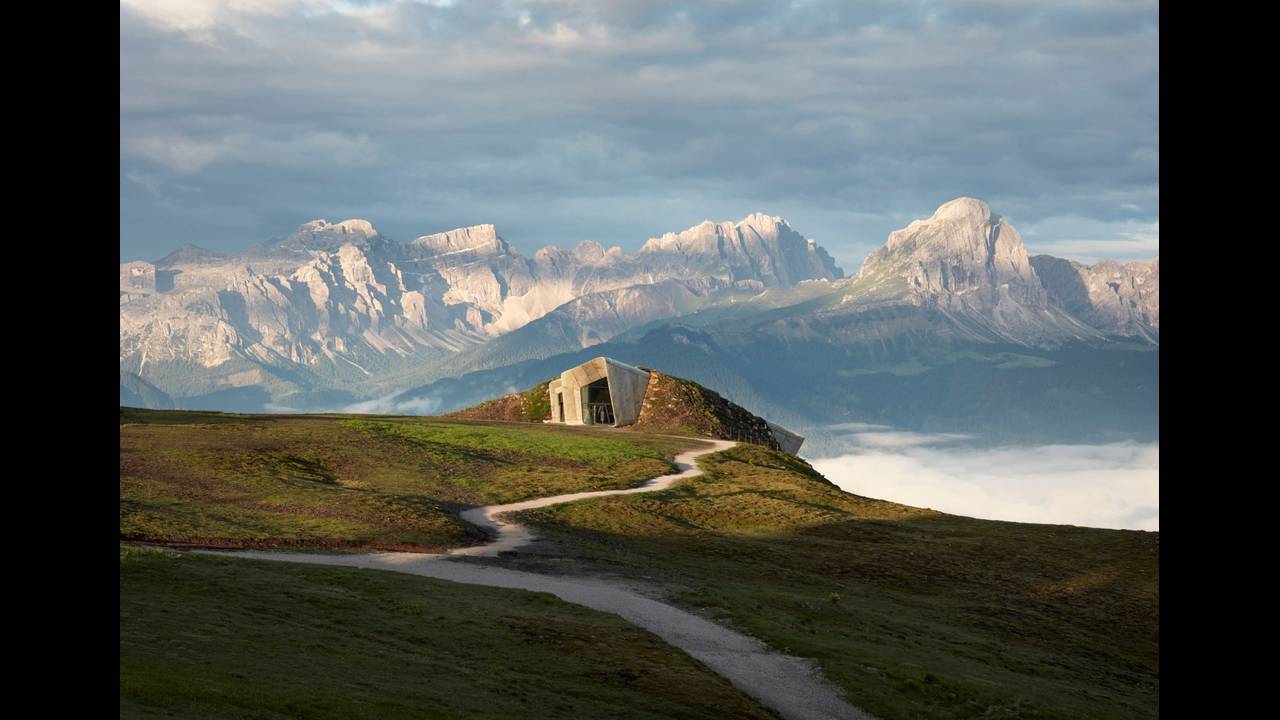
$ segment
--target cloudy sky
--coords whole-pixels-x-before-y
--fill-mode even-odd
[[[590,239],[630,249],[663,232],[760,211],[779,215],[829,250],[849,273],[894,229],[960,195],[983,198],[1017,227],[1031,249],[1089,261],[1100,257],[1145,258],[1158,254],[1158,2],[1120,0],[913,2],[740,1],[536,0],[521,1],[123,0],[121,8],[121,259],[155,259],[185,241],[228,252],[286,233],[308,219],[364,218],[395,239],[489,221],[521,251]]]

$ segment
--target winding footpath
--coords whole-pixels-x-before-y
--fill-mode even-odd
[[[453,550],[445,554],[382,552],[362,554],[315,554],[262,551],[198,551],[213,554],[270,560],[387,570],[463,583],[550,593],[565,601],[617,615],[681,649],[787,720],[875,720],[846,702],[838,689],[823,679],[813,662],[775,652],[757,639],[738,633],[698,616],[607,581],[546,575],[453,561],[462,557],[491,557],[520,548],[535,538],[525,526],[499,518],[503,514],[590,498],[660,491],[683,479],[702,475],[695,460],[703,455],[729,449],[737,443],[726,441],[710,441],[713,447],[680,453],[674,460],[681,472],[657,477],[636,488],[561,495],[508,504],[476,508],[462,513],[460,517],[495,534],[488,544]]]

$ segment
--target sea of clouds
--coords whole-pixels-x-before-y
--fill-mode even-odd
[[[837,427],[849,440],[849,452],[838,457],[806,458],[822,474],[847,492],[960,515],[989,519],[1154,531],[1159,529],[1159,443],[1119,442],[1103,444],[1059,444],[986,448],[973,443],[980,438],[957,433],[913,433],[876,425],[848,424]]]

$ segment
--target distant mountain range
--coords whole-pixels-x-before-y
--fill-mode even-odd
[[[1102,262],[1089,266],[1045,255],[1029,256],[1017,231],[982,201],[961,197],[896,232],[847,279],[825,251],[777,217],[754,213],[738,222],[707,223],[649,240],[635,254],[585,241],[570,251],[550,246],[525,259],[486,224],[399,242],[386,239],[364,220],[307,222],[292,234],[230,257],[188,245],[159,260],[121,264],[121,403],[227,410],[332,410],[346,408],[392,412],[448,411],[546,380],[581,357],[603,355],[688,377],[755,411],[810,435],[809,451],[839,444],[826,425],[853,422],[885,423],[909,429],[967,429],[1003,438],[1153,437],[1158,431],[1159,262]]]

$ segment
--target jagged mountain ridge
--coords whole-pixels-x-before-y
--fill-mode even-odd
[[[606,308],[593,309],[585,298],[574,301],[506,336],[465,353],[454,367],[477,370],[558,354],[625,335],[620,329],[630,322],[630,335],[671,318],[698,325],[713,324],[729,344],[749,345],[753,340],[734,342],[733,337],[751,338],[757,333],[797,340],[805,338],[847,346],[876,345],[890,338],[921,337],[1047,347],[1067,342],[1103,340],[1108,334],[1136,335],[1150,340],[1151,334],[1112,324],[1096,328],[1072,314],[1084,306],[1063,307],[1039,279],[1017,230],[980,200],[962,197],[942,205],[933,215],[890,234],[884,246],[868,255],[857,276],[824,284],[807,281],[750,292],[741,287],[685,299],[686,317],[663,306],[666,296],[633,307],[623,323]],[[714,242],[720,229],[707,223],[683,234],[650,241],[651,246],[678,248]],[[608,332],[594,332],[602,324]]]
[[[604,343],[630,340],[672,321],[705,329],[725,351],[764,365],[785,362],[784,350],[800,348],[857,372],[891,365],[912,351],[941,352],[960,342],[1051,348],[1070,343],[1104,343],[1116,335],[1158,345],[1158,262],[1085,266],[1047,256],[1029,257],[1016,229],[979,199],[959,198],[892,234],[852,278],[844,278],[826,253],[779,218],[755,214],[737,223],[710,223],[652,239],[634,254],[588,241],[568,250],[553,246],[523,257],[488,224],[425,235],[404,244],[389,240],[364,221],[307,222],[294,233],[227,259],[189,248],[162,263],[129,262],[121,266],[121,370],[141,377],[179,402],[213,403],[225,408],[336,409],[360,400],[363,404],[444,378],[549,357]]]
[[[596,320],[590,331],[576,332],[582,342],[601,342],[639,319],[689,310],[689,299],[732,286],[751,290],[790,285],[798,279],[842,277],[829,255],[777,217],[754,214],[736,223],[707,223],[651,240],[634,255],[586,241],[570,251],[550,245],[526,259],[486,224],[423,236],[407,243],[391,242],[364,220],[306,222],[288,237],[258,245],[235,257],[224,257],[193,247],[177,250],[156,263],[136,262],[121,265],[121,367],[177,397],[193,395],[192,383],[202,392],[268,383],[268,375],[290,375],[273,380],[272,397],[290,392],[289,385],[346,388],[355,396],[379,390],[379,377],[429,359],[485,343],[578,300],[577,317]],[[667,298],[655,305],[644,298]]]
[[[1159,259],[1122,263],[1106,260],[1087,266],[1077,262],[1044,255],[1037,255],[1030,258],[1049,295],[1050,301],[1094,327],[1110,335],[1138,337],[1151,342],[1159,342]]]
[[[828,293],[811,293],[791,304],[757,309],[743,302],[742,312],[732,313],[721,307],[706,311],[710,319],[696,324],[716,327],[717,335],[728,338],[762,333],[793,339],[810,339],[849,347],[900,344],[916,338],[928,341],[998,343],[1050,348],[1074,342],[1097,343],[1119,335],[1158,344],[1158,261],[1121,265],[1107,261],[1090,267],[1048,256],[1029,257],[1017,230],[981,200],[961,197],[942,205],[930,218],[918,220],[890,234],[885,245],[869,254],[856,276],[831,282]],[[1064,264],[1071,272],[1049,271]]]
[[[879,422],[922,431],[979,432],[1010,438],[1101,440],[1129,436],[1152,438],[1158,431],[1158,263],[1098,263],[1090,267],[1046,256],[1029,257],[1016,230],[981,201],[962,198],[892,234],[852,278],[813,282],[708,304],[687,315],[640,324],[587,351],[577,349],[564,321],[552,314],[460,358],[477,362],[455,364],[459,375],[405,392],[396,402],[407,403],[429,398],[443,411],[484,400],[498,388],[544,379],[537,375],[578,362],[583,353],[604,354],[632,363],[662,364],[718,391],[755,412],[782,419],[804,433],[824,433],[823,426],[846,422]],[[506,349],[505,362],[481,355]],[[814,446],[837,447],[838,440],[829,436]]]

